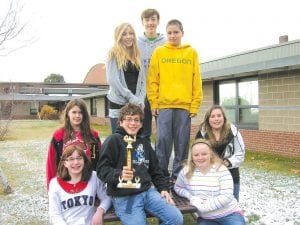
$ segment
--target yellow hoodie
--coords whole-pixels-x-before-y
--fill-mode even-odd
[[[185,109],[192,113],[197,114],[199,108],[202,102],[203,95],[202,92],[202,83],[197,52],[189,45],[183,45],[179,47],[175,47],[168,43],[167,43],[162,46],[156,48],[152,55],[149,68],[147,84],[147,96],[151,106],[151,109],[176,108]]]

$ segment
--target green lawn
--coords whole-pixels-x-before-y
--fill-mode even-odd
[[[286,175],[293,175],[300,176],[300,157],[285,157],[268,153],[255,152],[253,151],[248,150],[246,153],[246,158],[244,163],[243,166],[260,169],[262,170],[271,171],[278,173],[280,173]]]

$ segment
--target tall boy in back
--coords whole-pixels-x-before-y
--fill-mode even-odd
[[[141,15],[141,20],[144,27],[144,31],[142,35],[138,37],[138,45],[141,55],[142,63],[144,67],[147,76],[149,64],[152,53],[157,46],[163,45],[167,41],[164,35],[160,33],[157,33],[157,29],[160,20],[160,16],[159,12],[155,9],[150,8],[144,10]],[[143,131],[142,136],[146,138],[150,141],[152,130],[152,115],[150,105],[148,100],[146,96],[145,102],[144,115],[143,127]]]

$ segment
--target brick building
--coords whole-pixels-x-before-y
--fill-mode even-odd
[[[193,122],[197,124],[203,119],[203,114],[213,103],[220,104],[224,107],[231,121],[237,124],[244,138],[246,144],[246,148],[255,151],[262,151],[291,156],[300,156],[300,39],[295,41],[285,42],[270,46],[224,57],[201,64],[203,80],[204,98],[204,102],[200,110],[200,116]]]
[[[201,63],[204,100],[197,116],[192,119],[192,131],[191,137],[193,138],[208,108],[213,104],[219,104],[223,106],[230,121],[238,126],[243,136],[247,149],[253,151],[261,151],[290,156],[300,156],[300,39],[288,42],[286,38],[278,44],[232,55]],[[46,103],[60,104],[60,109],[72,98],[83,98],[88,106],[92,121],[102,124],[108,124],[108,106],[106,98],[107,87],[104,64],[96,64],[88,73],[84,79],[83,84],[54,84],[49,90],[63,91],[66,96],[56,97],[51,97],[43,83],[19,83],[14,85],[1,83],[0,88],[4,94],[0,95],[1,106],[6,101],[11,87],[15,93],[13,99],[27,105],[18,107],[18,112],[28,115],[32,112],[36,112],[36,107],[34,103],[39,102],[39,108]],[[27,93],[38,92],[34,95]],[[73,96],[76,91],[77,96]]]

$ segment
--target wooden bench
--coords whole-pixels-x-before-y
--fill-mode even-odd
[[[188,200],[185,198],[178,196],[176,193],[172,191],[172,194],[171,192],[174,201],[177,207],[181,212],[183,214],[191,213],[195,213],[197,210],[195,207],[190,205]],[[104,222],[120,221],[119,220],[114,211],[113,207],[105,214],[104,218]],[[154,216],[148,213],[147,216],[149,218]]]

